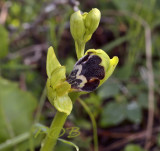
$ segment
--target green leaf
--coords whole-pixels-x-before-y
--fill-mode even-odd
[[[147,109],[148,107],[148,95],[145,93],[140,93],[138,97],[138,103],[140,107]]]
[[[100,96],[94,93],[90,93],[89,97],[85,98],[84,97],[84,101],[88,104],[93,105],[97,107],[99,107],[101,105],[102,101],[103,100],[99,97]]]
[[[131,69],[133,69],[133,65],[132,64],[127,62],[126,64],[125,62],[125,65],[117,70],[116,73],[116,75],[115,76],[119,78],[117,79],[124,80],[125,81],[129,79],[129,77],[133,74],[133,70]]]
[[[0,38],[1,36],[0,41],[0,58],[2,58],[6,56],[8,52],[9,40],[8,33],[6,29],[1,25],[0,26]]]
[[[98,95],[103,99],[114,96],[118,94],[120,90],[117,82],[112,80],[109,80],[103,84],[98,90]]]
[[[126,118],[126,103],[122,102],[122,103],[115,102],[111,102],[109,103],[105,106],[103,108],[100,121],[100,125],[103,127],[105,127],[119,124],[120,123]]]
[[[90,151],[90,145],[92,142],[92,137],[88,137],[83,139],[80,137],[76,137],[74,138],[74,142],[76,145],[77,143],[80,149],[80,151]]]
[[[130,95],[136,95],[143,92],[141,91],[145,89],[146,89],[146,85],[145,85],[141,83],[138,84],[138,86],[137,88],[137,84],[133,83],[128,83],[127,86],[128,91],[132,94]]]
[[[46,63],[47,74],[50,79],[51,75],[51,74],[56,68],[61,66],[61,65],[58,60],[55,54],[53,47],[49,47],[47,55],[47,65]]]
[[[103,100],[96,94],[94,93],[90,93],[89,97],[83,99],[85,103],[86,102],[89,106],[89,107],[92,112],[94,116],[95,117],[100,114],[98,113],[101,111],[100,108],[101,105]]]
[[[92,124],[88,119],[86,121],[86,119],[82,117],[83,118],[78,117],[80,118],[74,118],[74,123],[79,126],[79,127],[83,129],[90,130],[92,127],[91,123]]]
[[[158,133],[157,138],[157,144],[159,148],[160,146],[160,133]]]
[[[58,140],[64,143],[72,146],[75,147],[76,151],[79,151],[79,149],[77,145],[69,141],[62,139],[59,138]]]
[[[31,93],[23,91],[18,88],[18,84],[16,83],[11,82],[0,77],[0,137],[0,143],[4,142],[6,140],[30,130],[33,120],[33,112],[35,109],[37,105],[37,101],[31,94]],[[29,146],[28,145],[28,144],[23,143],[21,147],[21,145],[17,148],[22,148],[19,150],[25,150],[23,145]]]
[[[143,149],[138,145],[132,144],[130,144],[126,146],[124,150],[125,151],[146,151]]]
[[[131,102],[131,103],[127,105],[127,118],[131,121],[138,124],[139,123],[141,122],[142,118],[142,114],[141,109],[137,103],[138,102],[133,101],[135,102]]]
[[[120,0],[122,1],[117,0],[113,0],[113,2],[116,6],[117,8],[124,11],[125,10],[130,10],[131,11],[133,7],[134,9],[134,5],[135,6],[137,1],[132,1]]]
[[[42,124],[38,123],[36,123],[32,128],[33,133],[35,134],[34,137],[36,138],[39,134],[43,133],[47,134],[49,130],[50,129],[46,126]]]
[[[54,151],[75,151],[75,149],[70,145],[64,143],[60,141],[58,141],[55,147]]]
[[[59,97],[55,98],[54,102],[54,106],[59,112],[63,112],[67,114],[68,116],[71,112],[72,108],[72,102],[69,96],[68,95],[67,93],[66,95]]]

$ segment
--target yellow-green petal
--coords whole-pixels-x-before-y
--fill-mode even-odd
[[[115,56],[111,59],[110,60],[110,64],[108,70],[106,71],[105,78],[101,81],[100,85],[110,77],[115,69],[119,61],[119,58],[116,56]]]
[[[72,109],[72,102],[69,96],[67,94],[65,95],[60,97],[56,97],[56,99],[54,101],[54,106],[59,112],[63,112],[67,114],[68,115],[71,113]]]
[[[57,86],[56,87],[56,92],[57,96],[62,96],[66,94],[70,91],[71,87],[71,85],[66,81],[61,83]]]
[[[64,81],[66,77],[65,72],[66,74],[66,68],[63,66],[59,66],[61,67],[58,67],[52,72],[51,77],[51,86],[55,89],[58,84],[62,81]]]
[[[47,55],[47,61],[46,66],[47,74],[50,79],[51,76],[51,72],[52,74],[53,70],[57,69],[56,68],[61,66],[55,54],[53,47],[49,47]]]
[[[46,85],[47,95],[48,99],[53,106],[54,104],[54,100],[56,96],[56,91],[52,88],[50,83],[50,79],[48,77]]]

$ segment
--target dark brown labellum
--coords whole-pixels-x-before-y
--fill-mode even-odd
[[[87,54],[89,55],[86,55],[77,61],[74,67],[74,68],[71,73],[67,79],[68,83],[70,83],[72,88],[77,90],[79,91],[83,91],[90,92],[96,89],[98,86],[100,82],[104,77],[105,75],[104,67],[100,65],[100,64],[102,60],[99,56],[95,55]]]

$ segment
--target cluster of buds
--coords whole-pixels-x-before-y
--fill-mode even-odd
[[[88,13],[86,12],[81,15],[81,12],[79,11],[76,12],[71,15],[70,22],[70,30],[73,38],[75,42],[76,50],[78,59],[79,59],[84,55],[85,43],[89,40],[91,39],[93,33],[94,33],[98,26],[100,21],[101,15],[100,11],[96,8],[94,8]]]
[[[71,33],[74,39],[75,43],[77,56],[79,60],[76,63],[70,75],[66,79],[66,72],[65,67],[60,64],[56,56],[52,47],[49,48],[47,56],[47,73],[48,77],[47,84],[47,95],[49,100],[55,107],[58,111],[63,112],[69,115],[72,109],[72,102],[69,96],[69,92],[83,92],[87,93],[93,91],[100,86],[110,77],[114,70],[119,60],[115,55],[111,60],[107,53],[100,49],[94,50],[96,49],[89,49],[84,53],[85,44],[92,36],[92,35],[97,28],[99,24],[101,15],[99,10],[95,8],[90,11],[89,13],[85,13],[81,15],[80,11],[73,13],[70,20],[70,25]]]

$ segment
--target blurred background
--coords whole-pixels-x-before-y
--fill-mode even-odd
[[[61,64],[66,66],[68,75],[71,71],[77,59],[75,51],[74,41],[70,33],[69,24],[70,15],[79,9],[83,12],[87,12],[94,8],[98,8],[102,14],[100,25],[86,46],[86,50],[92,48],[96,49],[99,48],[107,52],[110,57],[118,56],[120,61],[114,73],[109,80],[94,92],[81,97],[88,106],[96,119],[98,130],[99,151],[160,151],[160,52],[160,0],[83,0],[81,1],[71,0],[2,0],[0,2],[0,151],[26,151],[33,150],[38,151],[43,134],[31,139],[30,134],[31,128],[34,123],[40,123],[49,126],[54,116],[56,111],[48,101],[46,97],[46,93],[44,89],[47,77],[46,72],[46,56],[48,47],[52,45]],[[73,138],[67,138],[69,132],[68,131],[61,137],[67,140],[75,143],[80,149],[80,151],[94,151],[92,123],[87,113],[80,103],[76,101],[72,112],[65,124],[64,128],[73,127],[79,127],[80,131],[80,135]],[[56,147],[56,151],[73,151],[76,149],[59,141]],[[9,143],[5,141],[12,139]]]

